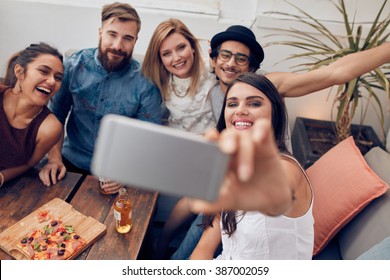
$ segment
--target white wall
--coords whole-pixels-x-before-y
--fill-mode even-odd
[[[0,47],[0,76],[4,75],[7,60],[14,52],[23,48],[33,42],[45,41],[57,47],[63,52],[69,49],[92,47],[97,46],[98,29],[100,22],[101,4],[113,2],[104,0],[0,0],[0,33],[2,40]],[[171,17],[180,18],[198,38],[202,39],[202,44],[206,45],[208,40],[216,33],[224,30],[232,24],[241,24],[252,28],[261,44],[269,43],[274,38],[265,36],[276,33],[275,28],[289,28],[290,24],[273,15],[265,12],[274,11],[286,11],[291,13],[296,11],[282,0],[247,0],[243,1],[231,0],[133,0],[128,2],[134,5],[139,13],[142,21],[142,27],[134,53],[139,56],[144,54],[154,28],[162,21]],[[290,125],[292,129],[296,116],[299,116],[329,120],[333,98],[328,96],[329,89],[308,96],[286,100],[290,119]],[[328,0],[292,0],[293,3],[321,19],[329,21],[330,28],[336,33],[343,34],[343,27],[337,12]],[[286,58],[297,50],[284,46],[274,46],[265,48],[266,58],[262,66],[263,71],[292,71],[288,68],[299,61],[292,61],[277,63]],[[383,0],[346,0],[349,10],[356,11],[356,19],[361,22],[367,22],[374,18]],[[379,126],[372,111],[365,123],[371,125],[380,136]],[[387,132],[390,125],[390,117],[387,111],[385,127]],[[390,13],[390,2],[384,11],[385,16]]]

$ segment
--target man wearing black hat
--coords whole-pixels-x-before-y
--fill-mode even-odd
[[[237,78],[239,74],[247,72],[256,72],[260,67],[260,65],[264,58],[264,52],[261,46],[257,41],[254,33],[249,28],[239,25],[234,25],[217,34],[213,37],[210,44],[211,48],[210,56],[212,60],[211,65],[218,81],[210,91],[212,109],[216,122],[219,119],[223,105],[224,99],[228,84],[236,78]],[[286,145],[289,151],[292,152],[289,126],[286,129]]]
[[[385,43],[378,47],[350,54],[341,58],[327,66],[301,74],[288,72],[270,72],[265,75],[274,85],[282,97],[299,97],[328,88],[334,85],[339,85],[344,84],[388,62],[388,50],[390,43]],[[211,40],[211,49],[210,56],[212,60],[211,65],[219,82],[211,90],[211,99],[214,117],[218,120],[220,115],[227,86],[234,79],[244,72],[254,72],[258,70],[264,58],[264,53],[262,47],[257,41],[255,35],[249,28],[239,25],[232,25],[224,31],[217,34]]]
[[[212,39],[210,44],[211,48],[210,56],[212,60],[211,65],[219,82],[210,91],[213,113],[217,121],[218,120],[222,107],[227,85],[240,74],[246,72],[254,72],[259,69],[260,65],[264,58],[264,53],[262,48],[257,41],[254,33],[249,28],[239,25],[233,25],[226,30],[215,35]]]

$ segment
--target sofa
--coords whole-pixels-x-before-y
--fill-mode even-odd
[[[337,145],[330,151],[322,157],[311,167],[307,171],[312,182],[314,191],[314,205],[313,214],[316,220],[315,231],[315,246],[313,260],[344,260],[367,259],[390,259],[390,193],[389,189],[390,179],[390,154],[379,147],[374,147],[363,157],[354,144],[354,139],[350,138]],[[328,174],[328,181],[333,181],[323,184],[324,177],[317,179],[321,171]],[[338,207],[331,205],[337,205],[348,208],[349,213],[340,214],[343,210],[333,210]],[[350,186],[346,186],[351,182],[351,176],[355,179]],[[317,188],[331,189],[324,191]],[[322,200],[328,200],[326,205]],[[324,229],[317,228],[330,226]],[[338,193],[331,197],[334,192]]]

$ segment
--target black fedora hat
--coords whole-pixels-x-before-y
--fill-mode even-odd
[[[210,45],[212,50],[216,49],[219,45],[225,41],[231,40],[238,41],[244,44],[249,47],[251,51],[254,55],[256,59],[259,64],[263,61],[264,57],[264,52],[260,44],[256,40],[255,34],[248,28],[240,25],[233,25],[228,28],[224,31],[217,34],[211,39]]]

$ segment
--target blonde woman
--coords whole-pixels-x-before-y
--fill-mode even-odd
[[[208,97],[209,90],[213,84],[213,79],[201,55],[201,49],[198,41],[183,22],[177,19],[169,19],[159,24],[155,30],[150,41],[143,63],[142,70],[145,76],[159,88],[166,106],[169,112],[168,126],[200,134],[204,132],[209,128],[215,126],[215,120],[212,114],[210,101]]]
[[[161,94],[166,107],[169,111],[168,126],[174,128],[191,132],[198,134],[202,134],[210,128],[215,127],[216,122],[212,112],[211,103],[209,96],[209,92],[214,83],[215,79],[201,55],[201,48],[199,42],[184,23],[177,19],[168,19],[158,25],[153,34],[143,62],[142,69],[144,75],[159,88]],[[176,235],[176,231],[180,229],[183,224],[195,216],[187,206],[186,200],[181,199],[179,204],[174,207],[165,225],[159,240],[156,243],[154,257],[158,259],[162,258],[171,239]]]

